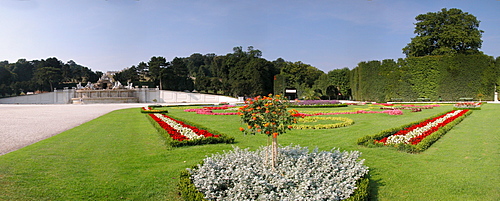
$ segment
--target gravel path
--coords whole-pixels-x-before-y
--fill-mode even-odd
[[[110,112],[114,110],[146,106],[148,104],[100,104],[78,105],[22,105],[0,104],[0,156],[58,134]]]

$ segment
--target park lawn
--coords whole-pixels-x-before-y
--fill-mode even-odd
[[[237,129],[241,126],[239,116],[231,115],[211,116],[185,112],[181,109],[169,108],[169,115],[201,125],[235,137],[235,145],[221,144],[174,148],[167,147],[143,114],[137,108],[115,111],[53,137],[0,157],[0,200],[72,200],[79,199],[102,200],[128,199],[151,200],[180,200],[176,190],[180,170],[200,162],[205,156],[230,149],[234,146],[254,149],[267,143],[267,138],[262,135],[244,135]],[[361,157],[370,168],[371,186],[371,200],[499,200],[500,196],[500,118],[500,105],[485,104],[482,110],[476,111],[462,122],[426,151],[420,154],[409,154],[385,147],[379,148],[369,148],[356,145],[356,140],[361,137],[374,134],[382,130],[422,119],[452,109],[450,105],[414,113],[407,111],[401,116],[393,116],[385,114],[363,114],[337,115],[353,119],[355,124],[347,127],[325,130],[291,130],[278,138],[281,145],[296,144],[324,150],[335,148],[342,150],[358,150],[363,153]],[[369,108],[375,111],[377,107],[365,106],[350,106],[346,108],[298,109],[300,111],[337,111]]]

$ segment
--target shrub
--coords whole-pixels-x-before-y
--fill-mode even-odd
[[[203,164],[194,169],[189,169],[194,187],[205,195],[205,199],[214,200],[340,200],[348,198],[356,191],[356,200],[366,198],[368,181],[362,178],[368,173],[368,168],[363,165],[364,160],[358,160],[360,153],[356,151],[350,152],[340,152],[339,150],[325,151],[314,150],[310,153],[307,147],[293,146],[279,147],[279,156],[276,170],[270,170],[268,166],[264,164],[266,151],[271,147],[263,147],[255,151],[244,150],[236,147],[233,151],[229,151],[222,154],[216,154],[203,160]],[[192,189],[185,182],[182,187],[187,190]],[[186,195],[197,196],[194,192],[186,193]],[[357,183],[364,188],[359,190]]]

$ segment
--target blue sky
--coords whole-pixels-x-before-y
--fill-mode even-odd
[[[21,58],[29,60],[56,57],[64,62],[73,60],[96,71],[120,70],[143,61],[147,62],[152,56],[162,56],[170,61],[175,57],[187,57],[194,53],[224,55],[232,52],[232,47],[241,46],[245,49],[250,46],[263,51],[263,57],[271,61],[281,57],[287,61],[301,61],[327,72],[334,69],[346,67],[353,68],[361,61],[405,58],[401,50],[414,36],[415,17],[419,14],[439,11],[443,8],[458,8],[475,16],[481,21],[479,29],[484,30],[482,51],[489,56],[500,57],[500,0],[286,0],[192,0],[51,0],[0,0],[0,61],[7,60],[12,63]]]

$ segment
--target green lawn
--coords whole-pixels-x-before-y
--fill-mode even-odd
[[[235,146],[255,148],[266,144],[267,138],[261,135],[244,135],[237,129],[241,126],[239,116],[210,116],[184,112],[180,109],[169,108],[169,115],[191,121],[234,137],[236,141],[235,145],[222,144],[172,148],[168,148],[147,119],[137,108],[115,111],[75,128],[48,139],[0,157],[0,200],[116,200],[120,199],[143,200],[180,200],[176,190],[179,171],[199,162],[207,155],[229,149]],[[358,150],[363,153],[361,157],[370,168],[372,200],[500,200],[500,105],[486,104],[482,110],[476,111],[462,122],[426,151],[420,154],[410,154],[396,151],[390,148],[367,148],[356,145],[356,140],[362,136],[374,134],[382,130],[418,120],[452,109],[451,105],[436,108],[416,113],[406,112],[401,116],[392,116],[385,114],[369,114],[337,115],[353,119],[355,124],[347,127],[327,130],[292,130],[278,138],[281,145],[296,144],[328,150],[336,148],[343,150]],[[299,111],[337,111],[359,109],[365,109],[370,106],[350,106],[346,108],[310,109],[299,109]]]

